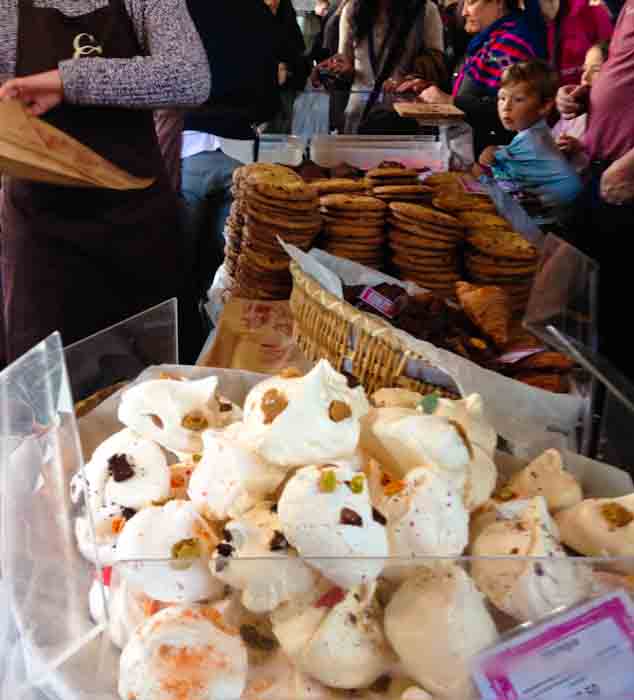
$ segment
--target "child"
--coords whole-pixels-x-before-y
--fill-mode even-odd
[[[505,129],[518,132],[509,145],[504,147],[489,146],[480,156],[480,164],[491,169],[494,178],[504,183],[507,189],[536,197],[544,208],[560,208],[571,204],[581,190],[582,184],[574,168],[561,153],[546,122],[546,118],[553,107],[558,85],[556,72],[544,62],[537,60],[510,65],[503,73],[498,94],[498,114]]]
[[[582,140],[586,129],[587,115],[585,113],[571,120],[560,119],[552,129],[552,134],[560,149],[570,160],[576,168],[578,172],[582,172],[587,166],[587,158],[583,152]],[[589,49],[585,57],[581,81],[581,85],[591,88],[593,81],[608,57],[609,47],[609,42],[605,41],[596,44]]]

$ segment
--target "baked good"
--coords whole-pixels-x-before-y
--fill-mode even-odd
[[[507,295],[501,288],[492,286],[488,287],[477,287],[466,282],[457,282],[456,291],[459,303],[466,313],[481,330],[499,346],[503,346],[508,341],[509,327],[511,319],[511,312]]]
[[[337,194],[354,192],[357,193],[364,193],[367,189],[367,185],[364,180],[341,178],[333,178],[329,179],[315,180],[311,184],[315,189],[320,197],[329,194]]]

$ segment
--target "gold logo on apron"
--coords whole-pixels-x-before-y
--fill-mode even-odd
[[[94,36],[86,33],[81,33],[76,36],[73,41],[73,47],[74,51],[73,55],[73,59],[77,59],[81,57],[94,55],[96,54],[103,55],[103,48],[97,44]]]

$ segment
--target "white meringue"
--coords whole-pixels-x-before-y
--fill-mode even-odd
[[[373,581],[381,572],[388,552],[387,539],[384,526],[374,520],[369,490],[364,476],[344,467],[324,467],[310,466],[299,469],[287,483],[278,504],[278,513],[283,532],[290,544],[296,548],[301,556],[310,559],[309,563],[332,581],[345,588]],[[336,482],[333,491],[324,491],[321,486],[326,471]],[[350,485],[355,476],[362,483],[361,493],[354,493]]]
[[[545,500],[538,496],[528,502],[520,516],[513,520],[499,520],[487,526],[476,539],[472,547],[472,576],[480,589],[498,609],[520,621],[538,620],[563,606],[569,606],[579,602],[589,595],[591,588],[591,581],[587,575],[587,570],[568,557],[557,539],[558,529],[549,516]],[[539,560],[531,561],[536,556]]]
[[[198,453],[202,450],[201,432],[206,428],[223,427],[223,420],[216,394],[218,380],[215,376],[198,380],[184,381],[169,379],[149,380],[131,387],[122,394],[117,417],[125,425],[144,437],[156,442],[165,448],[175,452]]]
[[[565,470],[561,454],[558,450],[549,449],[512,477],[507,486],[510,491],[518,498],[528,498],[540,495],[545,498],[551,512],[575,506],[583,500],[582,488],[573,475]]]
[[[472,394],[460,400],[456,400],[440,398],[434,411],[434,415],[454,420],[464,428],[471,443],[482,448],[489,457],[493,457],[497,446],[498,435],[494,428],[485,418],[482,397],[478,394]]]
[[[270,612],[282,602],[313,589],[317,575],[290,549],[283,534],[278,515],[270,510],[273,503],[261,503],[237,519],[226,524],[224,546],[232,548],[231,556],[223,557],[217,548],[214,553],[211,570],[217,578],[242,592],[242,603],[246,609],[256,613]]]
[[[464,498],[466,509],[472,512],[486,503],[493,493],[497,485],[498,473],[497,468],[494,462],[484,449],[476,444],[472,444],[473,456],[467,467],[467,477],[464,486]]]
[[[124,527],[117,546],[117,559],[120,563],[120,572],[133,588],[156,600],[173,603],[191,602],[217,599],[222,593],[223,585],[211,576],[209,565],[212,550],[218,541],[205,521],[190,502],[173,500],[162,506],[149,507],[138,512]],[[173,549],[186,540],[197,546],[196,559],[182,561],[168,561],[174,554]]]
[[[285,477],[285,470],[268,464],[255,453],[235,441],[228,440],[221,434],[208,431],[203,434],[204,449],[202,458],[191,476],[188,489],[188,495],[198,511],[207,518],[219,520],[238,517],[252,507],[259,501],[272,494]]]
[[[108,634],[111,640],[119,649],[123,649],[138,626],[150,617],[171,604],[161,603],[150,598],[141,593],[135,592],[131,590],[126,580],[120,578],[116,585],[112,586],[109,595],[109,613]]]
[[[380,622],[381,613],[376,603],[363,587],[356,587],[345,593],[339,589],[341,600],[332,606],[319,605],[324,595],[329,596],[329,584],[324,581],[317,589],[281,605],[271,615],[273,630],[283,649],[301,670],[315,678],[321,683],[336,688],[359,688],[369,685],[388,670],[395,660],[383,635]]]
[[[136,510],[148,505],[153,501],[160,501],[170,496],[170,471],[164,453],[158,445],[151,441],[143,438],[129,429],[124,429],[112,435],[99,445],[84,468],[86,483],[87,505],[94,514],[99,507],[115,505]],[[82,476],[80,472],[75,476],[71,485],[71,497],[77,502],[81,490]],[[130,476],[117,480],[116,460],[124,460],[123,464],[129,471]]]
[[[189,700],[235,700],[241,696],[246,684],[248,662],[246,648],[237,631],[224,624],[219,614],[212,608],[190,608],[174,606],[161,611],[145,622],[133,633],[121,656],[118,691],[121,700],[173,700],[177,697]]]
[[[401,660],[405,672],[435,698],[468,697],[470,660],[477,653],[497,640],[497,631],[481,595],[468,575],[458,566],[420,569],[400,586],[386,608],[384,622],[386,636]]]
[[[351,456],[357,448],[359,439],[359,420],[368,410],[369,406],[362,387],[350,389],[344,376],[333,369],[327,361],[321,360],[306,376],[294,378],[273,377],[260,383],[253,388],[247,397],[244,408],[244,423],[246,428],[243,439],[267,461],[281,466],[290,467],[320,463]]]
[[[89,590],[89,611],[91,619],[97,624],[103,624],[107,622],[108,617],[106,611],[109,604],[109,596],[110,592],[109,587],[103,586],[96,577],[93,581]]]
[[[75,522],[75,535],[81,555],[90,562],[104,566],[110,566],[115,562],[117,542],[126,522],[123,509],[118,506],[104,506],[92,514],[92,522],[94,526],[94,537],[90,522],[90,515],[78,517]]]
[[[406,558],[417,557],[443,557],[460,556],[468,543],[469,527],[469,515],[463,503],[461,494],[438,472],[423,467],[411,471],[403,478],[403,490],[383,501],[380,510],[387,519],[387,532],[390,556]],[[421,566],[420,562],[413,561],[411,565],[406,564],[391,566],[383,573],[387,577],[401,577],[411,572],[413,566]]]
[[[465,441],[459,427],[445,418],[431,415],[423,415],[403,409],[391,409],[372,409],[362,421],[361,447],[371,456],[396,475],[402,478],[409,470],[422,466],[438,466],[441,470],[449,472],[457,485],[464,484],[467,466],[471,458],[470,447]]]
[[[399,388],[383,388],[373,393],[371,397],[371,401],[372,405],[378,408],[389,407],[395,407],[415,410],[420,402],[423,398],[422,394],[405,389]]]
[[[559,512],[554,517],[560,529],[562,542],[577,552],[586,556],[622,558],[610,563],[610,569],[627,574],[634,574],[634,494],[610,499],[587,499],[573,507]]]

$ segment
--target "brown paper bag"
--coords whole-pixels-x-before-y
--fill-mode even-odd
[[[302,371],[308,371],[312,365],[304,357],[292,338],[293,320],[288,301],[265,302],[240,299],[234,297],[227,302],[220,317],[214,341],[210,349],[199,361],[200,366],[246,370],[254,372],[274,374],[289,366],[296,367]]]
[[[71,137],[40,119],[29,114],[21,102],[13,100],[0,103],[0,172],[8,176],[58,185],[93,187],[119,190],[145,189],[153,183],[153,179],[135,177],[117,167]]]

